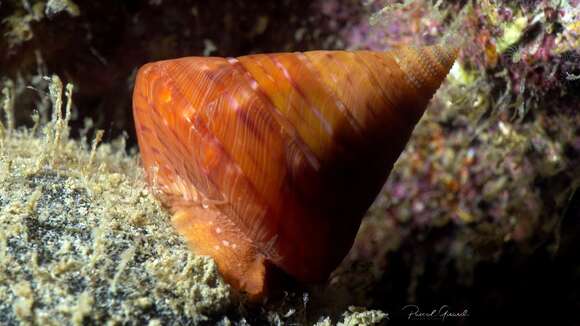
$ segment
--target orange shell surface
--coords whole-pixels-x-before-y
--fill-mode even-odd
[[[239,58],[189,57],[146,64],[138,71],[133,98],[133,110],[142,158],[148,181],[162,201],[174,212],[173,223],[198,254],[212,255],[227,282],[255,297],[264,294],[269,264],[273,264],[300,281],[310,282],[325,280],[341,261],[351,247],[362,217],[380,190],[428,102],[448,72],[457,51],[438,46],[416,49],[406,48],[388,52],[350,51],[321,51],[248,55]]]

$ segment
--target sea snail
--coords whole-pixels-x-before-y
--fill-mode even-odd
[[[225,280],[251,297],[262,298],[273,266],[301,282],[324,281],[350,250],[364,214],[380,190],[427,104],[447,74],[456,57],[456,49],[437,45],[423,48],[404,48],[386,52],[358,51],[320,51],[248,55],[236,58],[188,57],[145,64],[138,72],[133,97],[133,111],[142,160],[148,181],[155,193],[173,214],[172,223],[197,253],[212,256]]]

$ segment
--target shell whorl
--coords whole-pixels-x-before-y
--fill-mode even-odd
[[[439,45],[420,48],[404,48],[393,53],[394,57],[401,68],[405,73],[406,80],[410,83],[421,93],[431,93],[439,87],[442,78],[446,76],[455,59],[457,51],[455,48],[447,49]]]
[[[256,54],[237,58],[215,58],[189,57],[147,64],[139,70],[133,97],[135,122],[143,163],[149,182],[158,184],[162,201],[175,212],[174,223],[200,253],[212,255],[227,280],[251,293],[262,293],[265,274],[264,262],[269,261],[300,280],[307,281],[323,280],[337,266],[351,247],[362,216],[376,196],[428,103],[451,67],[457,51],[439,46],[417,49],[406,48],[388,52],[354,51],[315,51],[299,53]]]

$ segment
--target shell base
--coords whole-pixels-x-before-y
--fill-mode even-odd
[[[213,207],[208,208],[193,206],[185,208],[178,209],[172,217],[172,223],[178,232],[187,239],[188,244],[196,254],[211,256],[215,261],[225,280],[234,287],[247,294],[250,300],[260,299],[266,291],[266,261],[264,256],[258,252],[252,243],[245,238],[235,226],[228,223],[226,218]]]

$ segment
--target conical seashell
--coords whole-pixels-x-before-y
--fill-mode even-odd
[[[321,51],[248,55],[239,58],[189,57],[146,64],[139,70],[133,97],[134,116],[143,163],[149,181],[161,199],[174,212],[173,223],[198,253],[213,256],[226,281],[256,298],[264,292],[271,263],[300,281],[323,281],[339,264],[351,247],[362,217],[380,190],[428,102],[446,75],[455,59],[456,50],[434,46],[417,49],[406,48],[389,52],[351,51]]]

